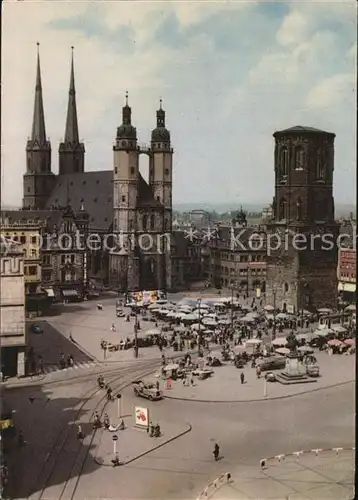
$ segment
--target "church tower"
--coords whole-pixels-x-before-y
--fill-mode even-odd
[[[59,150],[59,174],[65,174],[84,173],[84,163],[85,149],[84,144],[79,141],[78,121],[77,114],[76,97],[74,73],[74,64],[73,47],[71,47],[72,52],[71,59],[69,94],[66,124],[64,142],[60,143]]]
[[[334,144],[335,134],[308,127],[297,126],[275,133],[275,195],[273,203],[273,220],[267,225],[271,240],[270,248],[267,253],[267,281],[266,300],[281,309],[286,309],[290,312],[306,309],[312,309],[326,307],[335,308],[337,303],[337,266],[338,252],[337,248],[339,227],[334,218],[333,178],[334,164]]]
[[[151,137],[151,161],[149,175],[149,183],[152,189],[153,194],[156,201],[162,204],[163,208],[163,232],[171,233],[172,227],[172,176],[173,150],[171,146],[171,139],[170,134],[165,125],[165,112],[162,108],[162,101],[160,98],[160,106],[157,112],[156,127],[152,132]]]
[[[37,43],[37,67],[35,93],[34,109],[31,138],[27,141],[26,150],[26,172],[23,178],[23,208],[34,209],[44,209],[48,198],[55,184],[55,177],[51,170],[51,145],[46,135],[41,77],[39,47],[39,43]]]
[[[170,241],[172,229],[172,188],[173,166],[173,149],[171,146],[171,137],[165,123],[165,112],[162,107],[162,99],[156,116],[156,127],[151,134],[151,150],[149,176],[149,182],[153,195],[155,201],[161,205],[161,209],[158,213],[157,217],[162,219],[157,221],[158,234],[157,265],[157,276],[158,288],[165,290],[171,287],[170,249],[167,242]]]
[[[122,110],[122,125],[118,127],[114,146],[113,199],[113,233],[117,240],[117,247],[111,256],[111,272],[117,276],[111,276],[112,281],[117,282],[122,290],[135,290],[139,288],[139,264],[136,249],[135,239],[137,230],[137,208],[139,181],[139,149],[137,145],[137,132],[131,121],[131,109],[128,103],[128,93],[126,93],[126,102]]]

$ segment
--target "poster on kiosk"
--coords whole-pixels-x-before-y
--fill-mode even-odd
[[[138,427],[144,428],[148,428],[149,426],[149,413],[148,408],[139,407],[135,407],[135,425]]]

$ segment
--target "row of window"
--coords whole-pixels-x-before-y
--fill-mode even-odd
[[[136,171],[135,167],[130,167],[130,174],[133,175],[137,172]],[[164,173],[167,177],[169,174],[170,173],[168,168],[165,168]],[[117,165],[114,169],[114,173],[116,174],[118,173],[118,169]],[[152,167],[150,170],[150,174],[152,175],[154,174],[154,170]]]
[[[213,252],[213,256],[221,258],[223,260],[230,261],[228,260],[232,261],[236,260],[238,262],[245,263],[250,261],[251,262],[264,262],[265,260],[265,256],[263,255],[252,254],[250,255],[237,255],[236,253],[232,253],[216,251],[217,252]]]
[[[289,153],[288,148],[285,146],[280,149],[279,164],[279,172],[281,177],[287,177],[289,171],[290,161]],[[306,155],[303,147],[299,146],[294,149],[294,170],[301,170],[305,167],[306,159]],[[325,179],[326,175],[325,162],[325,158],[319,150],[317,157],[316,166],[316,179]]]
[[[5,236],[10,238],[15,242],[17,242],[23,244],[30,243],[35,245],[39,240],[40,239],[36,236],[29,236],[23,235],[19,236],[17,235],[13,235],[7,232],[5,235]]]

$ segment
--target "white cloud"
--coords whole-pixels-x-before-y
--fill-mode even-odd
[[[352,74],[339,74],[329,78],[328,78],[319,83],[312,88],[309,93],[306,100],[308,107],[319,108],[328,108],[331,106],[337,105],[347,98],[347,94],[354,94],[355,90],[355,82]]]
[[[278,43],[284,46],[296,45],[304,41],[307,34],[307,21],[304,15],[300,12],[296,10],[292,10],[287,16],[284,20],[277,34],[277,39]]]
[[[6,203],[19,203],[22,196],[22,178],[25,168],[25,145],[31,126],[35,79],[36,41],[41,42],[41,60],[47,132],[51,139],[53,152],[53,171],[57,171],[58,145],[64,133],[69,78],[70,46],[75,45],[76,85],[80,132],[86,147],[86,170],[110,169],[112,165],[112,141],[120,121],[125,90],[128,89],[133,112],[133,123],[137,126],[140,141],[147,141],[155,122],[155,112],[159,97],[163,97],[175,150],[174,201],[235,200],[238,184],[244,197],[269,201],[273,193],[272,136],[274,129],[301,123],[314,126],[331,120],[329,128],[348,141],[343,150],[336,149],[338,161],[350,166],[355,143],[354,129],[347,127],[346,117],[355,101],[351,93],[352,80],[345,88],[343,75],[354,73],[355,47],[347,7],[327,8],[327,2],[320,6],[294,2],[287,17],[280,17],[267,32],[268,39],[261,39],[257,30],[246,34],[244,48],[233,56],[229,53],[216,52],[216,42],[239,39],[241,34],[233,23],[226,22],[228,32],[214,33],[213,22],[208,26],[200,24],[217,15],[222,24],[236,15],[249,26],[256,26],[255,12],[260,11],[262,4],[254,2],[98,2],[91,4],[84,2],[11,2],[3,4],[2,89],[2,154],[4,183],[1,189]],[[186,43],[152,43],[155,33],[173,13],[177,16],[179,33]],[[333,21],[338,19],[344,23],[348,37],[319,27],[322,14]],[[70,22],[83,15],[82,26],[75,29],[55,29],[50,23],[65,18]],[[89,13],[105,24],[103,34],[85,33]],[[316,105],[322,101],[328,102],[339,95],[346,100],[338,108],[333,120],[328,108]],[[133,34],[134,43],[130,50],[120,43],[123,29]],[[338,193],[351,192],[352,179],[338,178]],[[216,182],[218,165],[225,173],[226,184]],[[272,18],[265,3],[263,10],[269,28]],[[316,107],[307,110],[308,92]],[[174,27],[163,34],[169,38],[173,35]],[[317,90],[327,79],[326,90]],[[338,67],[344,60],[347,67],[342,69]]]

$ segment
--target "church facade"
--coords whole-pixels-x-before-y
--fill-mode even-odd
[[[88,277],[122,290],[164,289],[183,288],[190,277],[185,269],[189,268],[190,240],[183,241],[183,236],[172,229],[172,200],[173,154],[170,133],[165,124],[165,113],[161,101],[156,117],[156,125],[151,134],[150,145],[139,145],[136,128],[132,123],[131,108],[128,103],[128,93],[122,112],[122,123],[117,129],[113,150],[113,167],[109,170],[85,171],[85,145],[80,141],[77,112],[73,52],[72,56],[67,114],[64,140],[59,145],[59,171],[56,175],[52,170],[52,148],[46,133],[39,53],[38,50],[34,109],[31,136],[26,145],[26,171],[23,177],[23,197],[22,218],[35,211],[38,215],[66,211],[70,206],[73,214],[87,215],[87,233],[99,235],[100,241],[97,249],[90,248],[88,258]],[[145,181],[139,170],[139,155],[147,155],[149,159],[149,179]]]

